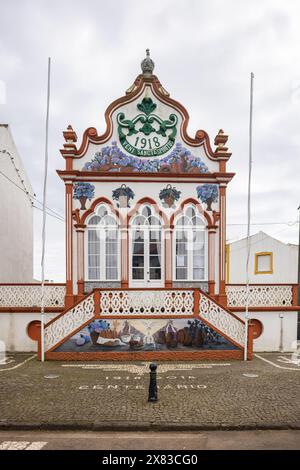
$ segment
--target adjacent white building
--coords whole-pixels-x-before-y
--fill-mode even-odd
[[[15,144],[8,124],[0,124],[0,211],[1,215],[0,234],[0,283],[24,283],[33,281],[33,210],[30,196],[33,192],[29,179],[23,166],[22,161]],[[29,194],[25,194],[27,190]]]
[[[255,330],[254,351],[292,351],[296,348],[297,340],[297,319],[298,315],[297,308],[298,246],[284,243],[261,231],[250,237],[250,252],[249,269],[250,291],[249,312],[250,318],[255,322]],[[226,274],[228,305],[242,320],[245,316],[246,292],[246,274],[247,238],[227,244],[226,253]]]
[[[282,242],[261,231],[250,237],[250,246],[249,277],[250,283],[268,284],[277,283],[283,284],[288,283],[296,284],[298,273],[298,245],[291,244]],[[246,283],[247,238],[244,238],[227,245],[227,283]]]

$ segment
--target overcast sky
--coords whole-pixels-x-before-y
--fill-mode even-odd
[[[225,0],[79,0],[0,0],[0,93],[2,101],[0,105],[0,122],[9,124],[26,170],[37,195],[42,200],[44,153],[47,57],[52,58],[50,124],[48,206],[64,215],[64,187],[55,170],[64,168],[64,161],[58,152],[63,143],[62,132],[71,122],[80,140],[86,127],[95,126],[101,134],[104,130],[104,111],[111,101],[123,95],[140,71],[140,63],[148,46],[155,64],[155,73],[172,96],[186,107],[190,115],[189,133],[193,136],[197,129],[205,129],[212,139],[221,127],[229,135],[228,148],[233,152],[228,169],[236,174],[228,189],[228,224],[246,224],[250,71],[255,73],[254,94],[254,129],[252,203],[252,223],[294,223],[294,225],[253,225],[252,233],[262,230],[285,242],[298,243],[297,211],[300,201],[300,134],[299,130],[300,116],[300,3],[296,0]],[[64,281],[64,223],[48,216],[47,232],[46,278]],[[35,237],[35,277],[40,279],[41,212],[35,209],[34,233]],[[227,236],[231,241],[245,236],[247,225],[228,225]]]

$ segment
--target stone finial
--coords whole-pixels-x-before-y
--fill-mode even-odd
[[[76,133],[73,129],[71,125],[68,125],[67,130],[63,132],[63,135],[66,142],[77,142],[77,137]]]
[[[226,143],[228,139],[228,135],[226,135],[222,129],[220,129],[214,140],[214,143],[217,147],[217,151],[221,151],[225,152],[228,150],[225,146]]]
[[[154,68],[155,65],[153,61],[150,57],[150,53],[149,49],[146,49],[146,58],[141,62],[141,66],[143,74],[146,75],[152,75]]]

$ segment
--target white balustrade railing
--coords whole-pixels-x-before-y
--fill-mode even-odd
[[[232,314],[226,310],[209,298],[202,294],[200,294],[200,303],[199,316],[210,323],[213,327],[217,328],[220,332],[226,335],[242,347],[244,344],[244,340],[245,330],[244,323],[238,319]]]
[[[0,307],[41,307],[41,284],[32,284],[22,285],[12,284],[10,285],[0,285]],[[66,288],[64,285],[47,284],[49,285],[45,285],[44,294],[44,303],[45,307],[64,307],[64,300]]]
[[[293,289],[292,285],[249,285],[249,307],[288,307],[293,305]],[[246,285],[227,285],[226,289],[228,304],[229,307],[246,307]]]
[[[148,315],[163,315],[167,316],[176,315],[193,315],[194,307],[194,290],[159,290],[153,291],[145,289],[143,290],[119,290],[101,291],[100,302],[101,315],[135,315],[139,316]]]
[[[60,316],[51,323],[48,323],[45,328],[45,352],[57,345],[62,341],[68,336],[72,334],[75,330],[79,328],[94,317],[95,308],[94,303],[94,293],[85,298],[73,308],[68,310],[67,312]]]

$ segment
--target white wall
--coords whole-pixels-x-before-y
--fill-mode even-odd
[[[296,350],[297,333],[297,312],[292,311],[276,312],[264,311],[266,312],[250,312],[250,318],[259,320],[263,325],[263,331],[260,337],[254,340],[253,345],[254,351],[258,352],[279,351],[280,345],[281,323],[280,314],[283,315],[283,348],[285,352],[288,352]],[[235,314],[244,320],[244,313],[235,313]]]
[[[0,174],[0,212],[1,216],[0,233],[0,282],[32,282],[33,278],[33,210],[30,202],[26,194]],[[30,183],[27,177],[17,150],[8,126],[6,125],[0,125],[0,150],[7,150],[13,156],[20,175],[29,191],[33,193]],[[0,153],[0,170],[9,178],[19,186],[21,186],[20,180],[8,154]]]
[[[34,313],[26,312],[10,313],[0,312],[0,319],[1,324],[0,333],[0,341],[4,341],[5,345],[6,351],[13,351],[26,352],[37,351],[37,342],[30,339],[30,338],[27,334],[27,325],[34,320],[40,320],[41,316],[39,312]],[[46,314],[46,322],[58,315],[56,312],[51,314]]]
[[[298,246],[286,244],[268,235],[263,232],[259,232],[251,237],[250,254],[250,283],[259,283],[263,284],[274,283],[297,283]],[[247,238],[229,244],[230,253],[229,254],[229,278],[226,283],[246,283],[246,268],[247,246]],[[255,253],[260,252],[273,252],[273,274],[255,274]]]

